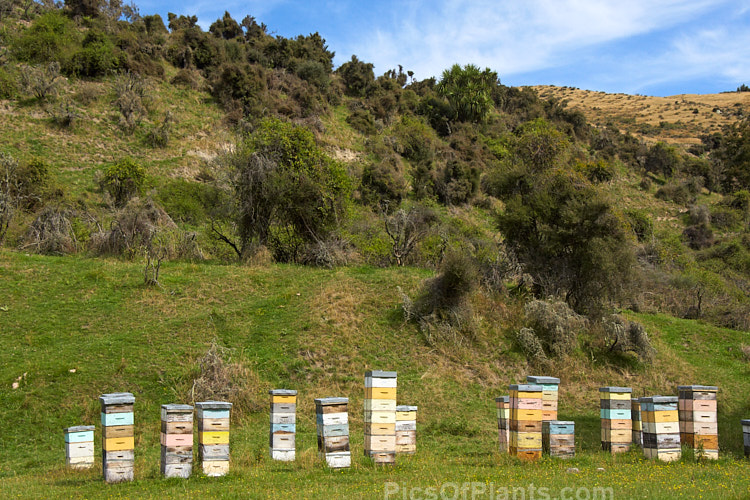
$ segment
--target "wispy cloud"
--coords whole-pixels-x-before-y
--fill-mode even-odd
[[[656,3],[648,0],[631,0],[627,2],[602,2],[598,0],[530,0],[525,2],[450,0],[438,2],[412,2],[412,8],[402,13],[400,22],[395,28],[380,26],[369,34],[365,33],[352,48],[360,58],[374,62],[377,68],[385,70],[399,63],[415,71],[419,78],[437,74],[455,62],[477,64],[495,69],[502,75],[510,75],[565,65],[576,59],[579,51],[613,41],[671,28],[699,17],[722,2],[707,0],[669,0]]]

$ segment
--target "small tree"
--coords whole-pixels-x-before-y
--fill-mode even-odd
[[[453,118],[458,121],[482,122],[494,105],[491,96],[493,87],[497,86],[499,82],[497,73],[487,68],[483,71],[471,64],[462,67],[455,63],[450,69],[444,71],[437,87],[438,94],[447,99],[453,111]]]
[[[403,266],[406,260],[419,243],[427,234],[431,224],[438,219],[433,211],[420,207],[413,207],[407,211],[403,209],[399,209],[391,215],[383,214],[385,229],[392,243],[391,248],[391,252],[395,261],[398,266]]]
[[[266,119],[250,134],[242,138],[233,150],[220,157],[219,163],[226,168],[235,197],[235,213],[239,242],[235,243],[214,225],[214,231],[221,240],[231,244],[240,259],[247,257],[249,249],[255,245],[276,245],[276,254],[285,258],[296,258],[296,252],[283,247],[322,241],[343,212],[352,188],[350,179],[344,167],[326,155],[315,142],[313,134],[307,129],[275,119]]]

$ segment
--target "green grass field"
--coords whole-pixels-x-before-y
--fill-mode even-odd
[[[561,377],[560,418],[576,420],[577,458],[567,461],[551,459],[528,465],[498,453],[494,398],[533,371],[513,346],[501,315],[482,310],[481,335],[455,344],[428,345],[414,325],[403,323],[397,286],[412,295],[429,272],[421,269],[353,267],[329,270],[279,265],[256,267],[170,262],[162,266],[161,288],[143,287],[143,263],[78,257],[46,257],[0,250],[0,497],[5,498],[208,498],[382,498],[399,488],[390,498],[429,498],[430,492],[449,498],[479,498],[498,498],[518,487],[536,498],[571,496],[596,499],[597,488],[612,488],[613,498],[750,498],[750,461],[742,457],[741,418],[750,418],[750,363],[741,348],[750,344],[750,334],[664,316],[627,314],[645,325],[658,351],[653,365],[608,364],[579,352],[542,374]],[[688,451],[679,463],[665,464],[644,460],[637,451],[615,457],[599,451],[598,386],[623,385],[634,387],[634,395],[675,394],[677,384],[719,385],[719,430],[722,459],[714,463],[696,463]],[[200,361],[213,341],[226,349],[228,365],[234,366],[235,410],[231,434],[232,468],[227,477],[166,480],[159,478],[159,405],[176,402],[191,403],[192,382],[201,375]],[[136,482],[105,486],[98,466],[85,472],[65,470],[62,428],[98,422],[100,393],[128,390],[136,395]],[[375,468],[362,456],[363,375],[368,368],[399,371],[398,404],[418,404],[418,455],[399,458],[396,468]],[[349,471],[329,471],[316,454],[314,397],[349,396],[353,466]],[[267,451],[268,388],[299,389],[296,463],[271,463]],[[498,311],[513,304],[495,304]]]

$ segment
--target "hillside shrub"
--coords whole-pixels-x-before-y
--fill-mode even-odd
[[[105,168],[99,180],[99,184],[102,190],[109,194],[113,201],[116,207],[122,207],[134,196],[139,193],[142,186],[145,180],[146,171],[140,164],[131,158],[126,157],[112,165]]]
[[[9,65],[0,66],[0,99],[13,99],[17,97],[19,92],[18,79],[18,75],[11,69]]]
[[[89,77],[97,77],[106,75],[113,71],[117,70],[121,63],[121,61],[116,52],[115,46],[108,36],[103,32],[92,28],[86,34],[82,44],[82,48],[73,55],[70,63],[68,73],[80,76]]]
[[[56,62],[52,62],[45,65],[30,66],[26,65],[21,66],[20,70],[21,80],[21,85],[25,92],[39,100],[47,100],[56,96],[58,92],[61,81],[60,72],[60,65]]]
[[[109,228],[92,234],[89,242],[91,251],[97,255],[113,255],[131,258],[143,255],[150,250],[155,250],[156,238],[160,231],[175,230],[176,226],[167,213],[151,199],[132,198],[123,208],[118,210]]]
[[[164,208],[173,220],[190,224],[197,225],[211,217],[216,207],[225,203],[222,197],[222,192],[212,184],[199,182],[194,182],[179,178],[167,180],[165,184],[157,190],[156,199]]]
[[[398,157],[389,155],[384,160],[369,162],[363,168],[360,189],[363,201],[377,207],[397,207],[407,195],[408,185],[403,172],[403,166]]]
[[[34,220],[28,229],[24,238],[23,249],[46,255],[63,255],[77,252],[77,242],[71,221],[75,214],[70,210],[62,207],[46,206]]]
[[[659,188],[655,193],[655,197],[667,201],[671,201],[678,204],[687,206],[695,202],[696,197],[702,186],[702,182],[694,177],[686,180],[671,180]]]
[[[58,10],[52,10],[36,18],[30,27],[22,32],[18,38],[13,41],[11,51],[16,60],[34,64],[46,64],[54,62],[62,66],[66,65],[70,57],[79,45],[79,36],[75,24]]]
[[[469,299],[471,292],[476,288],[478,281],[477,269],[470,256],[457,250],[447,252],[440,268],[440,274],[436,277],[425,281],[421,291],[413,302],[405,302],[405,316],[418,323],[427,343],[432,345],[441,341],[447,341],[453,343],[461,343],[465,337],[473,335],[474,330],[473,311]]]
[[[113,89],[115,97],[114,103],[120,114],[120,125],[122,129],[128,133],[133,133],[136,128],[146,113],[143,101],[146,96],[146,82],[140,75],[128,72],[118,75],[113,85]]]
[[[533,363],[540,363],[548,359],[540,340],[533,329],[525,327],[522,327],[516,334],[515,340],[529,361]]]
[[[638,242],[642,243],[651,240],[653,236],[654,226],[653,220],[645,211],[637,209],[628,209],[623,212]]]
[[[360,107],[352,111],[350,115],[346,117],[346,122],[354,129],[365,135],[375,135],[378,130],[375,124],[375,120],[369,110]]]

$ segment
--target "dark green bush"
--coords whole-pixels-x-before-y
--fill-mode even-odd
[[[366,108],[357,108],[346,118],[346,122],[356,130],[365,135],[375,135],[378,130],[372,115]]]
[[[74,54],[68,68],[68,73],[88,77],[96,77],[106,75],[118,69],[121,63],[121,59],[116,53],[116,49],[113,43],[105,33],[94,29],[90,29],[85,36],[83,41],[82,48]]]
[[[19,89],[17,81],[18,81],[18,76],[11,69],[8,64],[0,67],[0,99],[15,99],[18,95]]]
[[[169,179],[157,192],[157,200],[164,208],[173,220],[197,225],[209,219],[215,207],[222,203],[220,191],[215,187],[205,183],[193,182],[182,179]]]
[[[355,97],[366,97],[374,90],[375,79],[373,69],[373,64],[361,61],[353,54],[351,60],[341,65],[336,71],[340,76],[345,86],[345,91],[347,95]]]
[[[79,45],[79,36],[75,24],[59,11],[50,11],[37,18],[29,28],[22,32],[12,45],[12,54],[17,60],[32,63],[40,64],[52,62],[56,62],[65,67],[67,62]]]
[[[644,211],[636,209],[627,209],[624,213],[631,228],[636,237],[638,242],[647,242],[652,238],[653,234],[654,226],[652,218]]]

